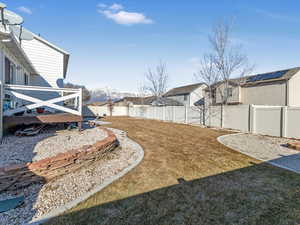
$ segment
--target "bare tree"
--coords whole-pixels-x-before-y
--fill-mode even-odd
[[[212,112],[211,111],[211,107],[214,103],[213,101],[215,97],[215,89],[214,85],[218,82],[220,81],[221,77],[219,71],[215,65],[214,56],[210,54],[211,55],[205,54],[199,63],[199,70],[194,75],[196,79],[200,82],[205,84],[206,86],[204,97],[204,104],[202,105],[197,105],[197,111],[201,114],[203,118],[203,122],[210,121],[212,116],[214,116]],[[198,96],[201,97],[203,96]]]
[[[114,103],[112,98],[111,91],[109,87],[106,87],[107,104],[107,105],[110,116],[114,115],[113,114],[114,107]]]
[[[202,59],[201,61],[200,59],[200,66],[198,71],[194,75],[197,80],[203,83],[207,86],[206,91],[207,92],[208,92],[209,99],[207,99],[209,105],[213,104],[212,103],[212,98],[214,90],[213,85],[220,81],[221,77],[219,71],[216,66],[215,63],[214,56],[212,55],[204,55]]]
[[[168,76],[166,68],[166,64],[161,61],[160,62],[156,67],[157,68],[153,69],[149,68],[148,71],[145,76],[147,82],[143,89],[149,92],[154,96],[156,97],[160,97],[166,92],[168,80],[169,77]]]
[[[213,100],[220,96],[222,104],[228,104],[229,94],[229,84],[235,83],[236,86],[240,85],[244,76],[254,68],[249,66],[247,56],[242,51],[242,45],[234,45],[231,35],[232,29],[232,24],[225,21],[220,21],[213,29],[212,33],[209,37],[209,42],[211,45],[211,51],[209,54],[205,54],[200,62],[200,67],[198,71],[195,75],[196,79],[206,84],[207,86],[206,91],[205,106],[199,107],[202,111],[204,116],[204,121],[208,120],[209,122],[212,117],[218,117],[222,115],[212,110]],[[218,87],[218,84],[224,84],[224,89]],[[238,79],[232,80],[233,76]]]
[[[243,53],[241,45],[234,45],[232,39],[231,35],[232,29],[232,23],[221,21],[214,28],[212,34],[208,37],[212,48],[211,58],[214,66],[217,70],[219,74],[220,78],[225,84],[225,92],[220,92],[221,97],[224,104],[227,104],[228,100],[228,87],[230,79],[234,77],[232,76],[242,78],[254,68],[249,66],[248,61],[247,55]],[[236,79],[237,85],[239,85],[241,79]]]

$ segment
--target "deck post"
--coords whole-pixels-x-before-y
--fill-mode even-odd
[[[83,89],[81,88],[80,87],[79,99],[78,110],[81,117],[82,115],[82,102],[83,98],[82,97],[83,93]]]
[[[0,57],[0,65],[1,65],[0,69],[1,73],[0,78],[0,142],[2,141],[3,133],[3,113],[4,95],[4,91],[5,73],[5,57],[2,49],[1,48]]]

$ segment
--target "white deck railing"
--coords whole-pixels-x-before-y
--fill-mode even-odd
[[[48,107],[56,110],[65,112],[81,116],[82,114],[82,89],[60,88],[43,87],[35,86],[13,85],[4,85],[4,94],[12,96],[15,98],[23,100],[27,102],[31,102],[33,104],[24,105],[17,107],[13,109],[9,109],[4,111],[4,116],[10,116],[16,113],[23,112],[23,111],[35,109],[41,107]],[[33,97],[27,94],[22,93],[20,92],[24,92],[32,94],[35,92],[57,92],[61,97],[56,97],[51,99],[45,100],[40,99],[36,97]],[[74,99],[74,107],[70,108],[64,106],[55,104],[61,102],[68,100],[72,100],[70,99]]]

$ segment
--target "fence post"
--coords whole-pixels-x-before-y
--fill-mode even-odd
[[[189,123],[188,122],[188,108],[186,104],[185,106],[185,124]]]
[[[255,133],[256,129],[256,115],[255,106],[251,104],[250,106],[250,110],[249,123],[249,127],[250,133]]]
[[[285,106],[283,108],[282,106],[281,113],[281,137],[286,137],[288,136],[287,131],[287,122],[288,118],[287,114],[288,112],[288,108],[289,107]]]
[[[206,115],[205,110],[206,110],[205,103],[202,108],[202,122],[205,127],[206,123],[205,119]],[[201,121],[201,118],[200,119]]]
[[[166,106],[163,106],[162,110],[163,108],[163,116],[162,120],[165,121],[166,119]]]
[[[173,110],[173,114],[172,117],[173,115],[172,121],[175,122],[175,106],[172,106]]]
[[[221,116],[220,127],[223,128],[224,122],[223,123],[224,117],[224,107],[225,107],[222,103],[221,105],[221,113],[220,111]]]

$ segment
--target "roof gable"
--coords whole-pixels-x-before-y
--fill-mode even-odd
[[[198,83],[194,84],[185,86],[177,87],[170,90],[166,93],[163,95],[166,97],[172,96],[181,95],[189,94],[201,86],[205,84],[203,83]]]
[[[251,86],[258,85],[263,83],[267,83],[281,81],[287,80],[293,77],[296,73],[300,71],[300,67],[297,67],[293,68],[264,73],[247,76],[238,78],[233,78],[228,81],[230,85],[235,86],[243,86],[243,87],[247,86]],[[221,85],[225,83],[225,81],[220,81],[212,85],[213,88],[216,88]],[[208,91],[208,88],[206,88],[206,91]]]

